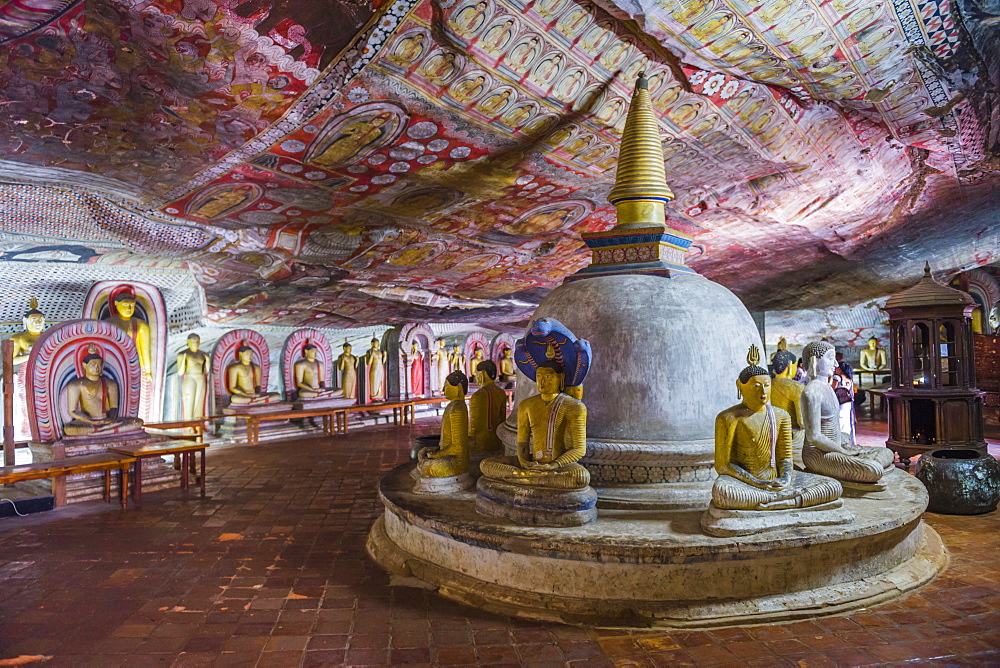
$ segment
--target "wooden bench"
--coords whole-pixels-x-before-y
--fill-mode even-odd
[[[107,453],[63,458],[52,461],[10,466],[0,467],[0,484],[43,479],[54,479],[70,475],[97,472],[104,472],[104,498],[108,503],[111,499],[111,486],[110,477],[111,471],[116,469],[120,471],[121,507],[127,508],[128,482],[128,468],[137,461],[134,457],[115,453]],[[66,505],[65,490],[60,494],[55,488],[56,506]]]
[[[108,449],[112,452],[134,458],[133,476],[134,480],[134,497],[136,504],[141,504],[141,495],[142,479],[141,460],[150,457],[169,455],[181,455],[181,489],[188,489],[189,485],[190,456],[200,454],[200,491],[201,497],[205,497],[205,467],[206,449],[209,445],[202,442],[178,439],[173,442],[130,446]]]
[[[259,426],[261,422],[281,420],[301,419],[312,417],[323,417],[322,423],[324,432],[330,435],[334,434],[334,414],[345,407],[325,407],[294,410],[278,411],[267,413],[241,415],[246,421],[247,431],[247,442],[251,444],[259,444]]]

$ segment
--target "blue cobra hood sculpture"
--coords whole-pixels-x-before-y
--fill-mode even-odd
[[[587,340],[578,338],[567,328],[557,320],[550,318],[539,318],[530,323],[526,335],[515,342],[515,362],[523,374],[534,381],[537,366],[541,363],[552,359],[562,364],[565,374],[565,386],[570,387],[582,385],[590,369],[591,357],[591,346]]]

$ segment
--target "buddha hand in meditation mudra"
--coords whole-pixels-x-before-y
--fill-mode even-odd
[[[84,375],[69,382],[63,390],[70,420],[63,425],[63,431],[66,436],[103,436],[142,431],[143,421],[135,417],[119,417],[119,386],[114,380],[103,375],[104,360],[96,347],[92,343],[82,361]]]
[[[244,344],[237,349],[237,361],[230,364],[226,369],[226,387],[229,394],[231,405],[252,405],[270,403],[278,401],[278,393],[261,391],[262,373],[259,365],[253,362],[253,349],[249,346]]]
[[[849,435],[842,433],[840,429],[840,405],[830,381],[838,364],[835,358],[835,349],[831,344],[824,342],[813,342],[805,346],[802,352],[803,364],[807,367],[810,379],[803,391],[801,399],[802,419],[805,431],[803,459],[806,470],[847,482],[871,485],[878,483],[884,474],[893,468],[894,453],[889,448],[857,446],[852,443]]]
[[[535,380],[539,393],[520,402],[518,409],[517,455],[484,459],[480,465],[483,478],[518,485],[565,490],[587,489],[590,480],[589,471],[577,462],[586,454],[586,408],[582,402],[563,393],[563,369],[556,360],[538,364]]]
[[[299,399],[323,399],[330,398],[340,395],[339,391],[324,388],[325,378],[324,364],[318,358],[319,348],[307,340],[306,344],[303,349],[303,357],[297,360],[293,366],[294,381]]]
[[[442,417],[442,431],[439,447],[425,447],[418,451],[417,460],[417,471],[420,478],[445,478],[467,474],[469,467],[469,414],[465,399],[468,388],[468,379],[461,371],[451,372],[446,378],[444,385],[445,396],[449,401]],[[418,483],[417,491],[430,491],[426,485],[422,486]]]
[[[749,365],[740,374],[736,384],[743,402],[718,414],[715,427],[715,468],[719,475],[712,488],[712,504],[718,509],[763,511],[813,507],[837,500],[842,495],[842,487],[836,480],[793,470],[792,421],[787,412],[770,404],[771,378],[767,370],[756,365],[760,357],[755,345],[748,356]]]

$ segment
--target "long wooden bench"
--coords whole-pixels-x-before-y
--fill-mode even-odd
[[[108,503],[111,499],[111,490],[110,475],[112,470],[119,469],[121,497],[120,501],[122,508],[127,508],[128,482],[128,470],[136,461],[135,457],[114,453],[70,457],[46,462],[0,467],[0,484],[19,482],[42,479],[54,479],[70,475],[97,472],[104,472],[104,498]],[[62,506],[66,504],[65,493],[60,494],[55,490],[56,506]]]

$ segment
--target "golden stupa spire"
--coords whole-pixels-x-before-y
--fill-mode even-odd
[[[647,81],[643,71],[638,77],[623,130],[615,184],[609,195],[609,201],[617,208],[617,228],[633,228],[666,227],[664,205],[675,197],[666,183],[663,152],[658,123],[652,109]]]

